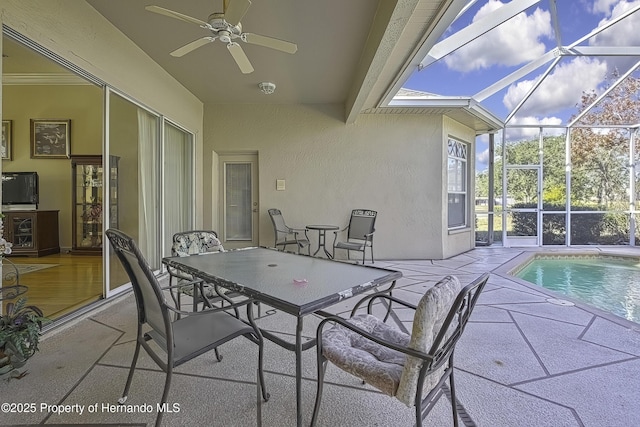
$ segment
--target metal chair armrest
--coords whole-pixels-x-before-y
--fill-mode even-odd
[[[292,230],[296,242],[299,242],[299,235],[302,231],[304,233],[304,237],[307,241],[309,240],[307,232],[307,229],[293,229],[292,227],[291,231]]]
[[[198,285],[204,281],[201,279],[194,279],[196,280],[191,280],[185,283],[185,282],[182,283],[177,285],[165,286],[160,288],[162,291],[167,290],[171,291],[173,289],[179,289],[185,286],[192,285]]]
[[[204,309],[196,312],[188,312],[181,310],[175,308],[169,305],[165,305],[165,308],[181,316],[195,316],[209,314],[216,312],[225,312],[230,309],[236,309],[240,307],[244,307],[254,302],[252,298],[241,302],[230,304],[232,305],[221,307],[217,307]]]
[[[193,278],[194,277],[185,272],[181,270],[174,267],[169,266],[167,269],[169,275],[173,277],[175,277],[179,279],[192,280]]]
[[[347,229],[348,231],[349,226],[348,225],[343,228],[336,231],[333,231],[334,235],[334,240],[333,245],[334,247],[337,241],[337,238],[339,234],[345,232]]]
[[[379,292],[366,296],[356,303],[354,307],[351,312],[351,317],[355,315],[356,311],[367,301],[367,313],[371,315],[371,310],[373,303],[375,299],[385,299],[399,304],[407,308],[415,310],[417,309],[417,306],[392,296],[388,293],[392,290],[390,289],[386,289],[388,290]]]
[[[331,316],[321,321],[317,329],[317,335],[318,351],[321,351],[322,339],[322,332],[325,325],[329,322],[337,323],[365,338],[383,346],[426,361],[434,361],[433,357],[421,351],[395,344],[373,335],[354,325],[348,322],[348,320],[337,316]]]

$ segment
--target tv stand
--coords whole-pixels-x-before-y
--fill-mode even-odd
[[[25,256],[36,257],[53,254],[60,253],[59,239],[58,216],[58,210],[10,210],[3,212],[5,216],[3,221],[5,234],[5,239],[13,244],[11,256]]]

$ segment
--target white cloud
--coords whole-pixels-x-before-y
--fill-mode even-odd
[[[584,91],[596,90],[603,81],[607,71],[607,64],[596,59],[578,57],[566,62],[561,62],[555,68],[545,79],[518,111],[519,115],[531,116],[554,113],[577,105]],[[534,84],[536,80],[523,80],[509,87],[502,101],[508,110],[512,111],[524,97]]]
[[[596,14],[600,13],[607,14],[608,14],[611,9],[611,7],[619,1],[620,0],[595,0],[592,7],[592,12]]]
[[[541,39],[553,35],[550,19],[550,13],[538,8],[531,14],[521,13],[449,55],[443,59],[449,68],[459,71],[470,71],[476,69],[488,68],[494,65],[513,66],[528,62],[544,54],[547,49]],[[490,14],[505,4],[497,0],[489,0],[477,13],[473,19],[473,23]]]
[[[489,161],[489,150],[488,148],[477,154],[476,159],[476,165],[487,165]],[[482,169],[484,168],[479,168]]]
[[[640,24],[640,13],[633,13],[595,36],[589,40],[590,44],[596,46],[637,46],[640,42],[640,31],[636,31]],[[621,1],[613,8],[610,15],[600,21],[598,26],[602,26],[636,6],[640,5],[640,0],[630,2]]]

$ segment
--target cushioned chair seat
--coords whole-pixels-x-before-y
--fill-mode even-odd
[[[406,359],[406,355],[402,353],[380,345],[340,325],[337,324],[323,333],[323,354],[331,362],[342,369],[364,380],[388,395],[392,396],[396,394]],[[390,342],[406,347],[410,340],[410,336],[391,326],[384,323],[373,315],[363,314],[352,317],[349,322],[373,335],[382,337]]]

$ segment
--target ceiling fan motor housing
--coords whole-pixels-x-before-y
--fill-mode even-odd
[[[242,34],[242,27],[241,23],[236,24],[238,25],[233,25],[227,22],[224,18],[224,13],[212,13],[208,18],[208,22],[211,27],[216,31],[224,31],[228,32],[231,36],[232,39]]]

